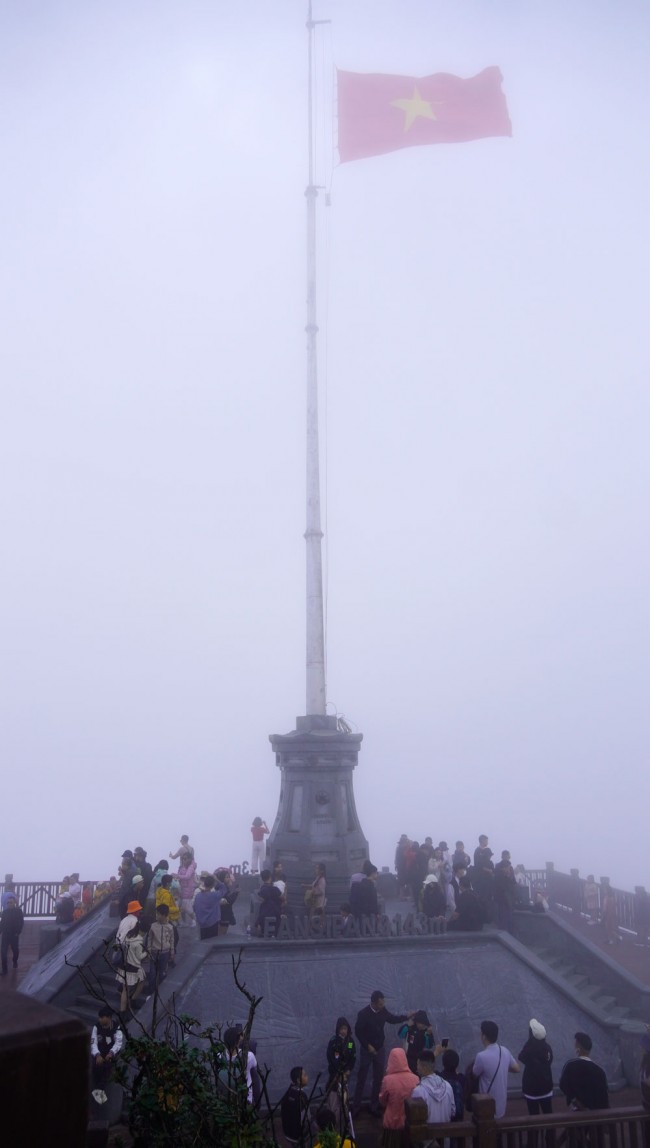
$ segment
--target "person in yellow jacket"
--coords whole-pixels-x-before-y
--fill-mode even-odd
[[[180,918],[180,908],[175,899],[172,893],[171,888],[173,878],[171,874],[164,874],[156,893],[156,909],[163,904],[168,906],[169,914],[168,919],[170,923],[176,924]]]

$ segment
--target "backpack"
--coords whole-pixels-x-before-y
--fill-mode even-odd
[[[422,898],[422,910],[428,918],[440,917],[444,915],[446,906],[445,897],[440,885],[436,882],[431,882],[424,886]]]
[[[455,1111],[455,1116],[452,1118],[454,1122],[462,1120],[464,1115],[465,1097],[465,1080],[462,1074],[455,1073],[449,1076],[441,1074],[444,1079],[450,1084],[454,1095]]]

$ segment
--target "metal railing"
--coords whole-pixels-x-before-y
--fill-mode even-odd
[[[578,915],[590,916],[593,911],[588,905],[585,890],[587,883],[586,877],[580,877],[578,869],[573,869],[567,874],[555,870],[554,865],[549,862],[544,870],[525,870],[533,894],[540,890],[548,899],[550,904],[570,911]],[[619,927],[634,932],[638,927],[639,906],[644,904],[645,892],[644,886],[637,886],[634,892],[619,889],[612,886],[607,877],[601,876],[599,880],[594,882],[597,887],[598,897],[596,912],[600,914],[605,888],[610,889],[614,896]],[[650,914],[650,907],[646,911]]]
[[[55,905],[60,896],[63,886],[61,882],[33,881],[31,882],[11,882],[10,890],[15,893],[19,906],[23,911],[25,918],[53,918],[55,914]],[[85,881],[81,884],[83,889],[89,888],[92,894],[90,905],[94,903],[95,893],[98,881]],[[6,887],[4,882],[0,882],[0,896],[5,893]]]

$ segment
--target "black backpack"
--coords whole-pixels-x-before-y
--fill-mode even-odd
[[[444,916],[446,907],[446,903],[444,894],[438,882],[430,882],[424,886],[422,898],[422,909],[426,917],[432,918]]]

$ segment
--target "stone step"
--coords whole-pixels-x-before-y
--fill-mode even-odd
[[[593,998],[593,1003],[599,1007],[604,1012],[610,1013],[613,1008],[617,1007],[617,1001],[615,997],[604,994],[603,995]]]
[[[603,994],[603,986],[589,982],[586,986],[581,989],[583,995],[591,997],[592,999],[599,995]]]
[[[544,947],[530,946],[531,950],[537,958],[547,963],[553,956],[552,951]]]
[[[565,961],[560,961],[550,965],[554,972],[565,979],[568,979],[568,976],[576,972],[575,965]]]
[[[574,972],[566,977],[567,982],[573,986],[577,991],[583,991],[584,986],[589,984],[589,978],[584,974]]]
[[[623,1021],[631,1016],[631,1010],[625,1006],[617,1005],[609,1011],[609,1017],[618,1021]]]

